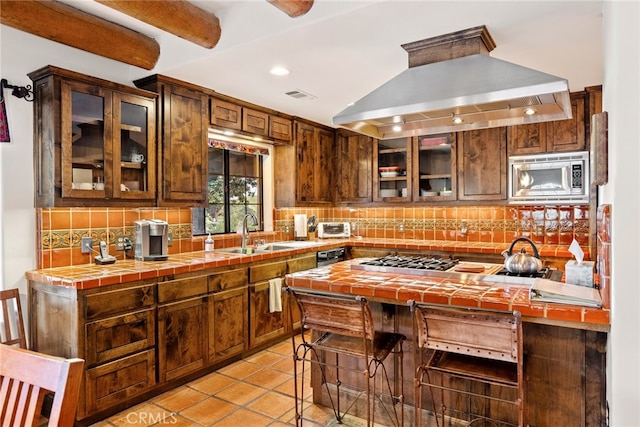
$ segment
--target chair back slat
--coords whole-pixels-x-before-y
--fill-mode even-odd
[[[0,343],[15,346],[26,349],[27,343],[21,306],[19,290],[15,287],[14,289],[0,290],[0,312],[1,314],[0,321],[3,325],[0,329]]]
[[[520,355],[522,343],[521,318],[518,312],[506,313],[466,310],[432,308],[419,306],[415,309],[418,337],[418,343],[420,347],[497,360],[512,362],[517,362]]]
[[[301,323],[303,328],[328,332],[343,335],[361,337],[364,332],[367,339],[372,340],[374,336],[374,325],[371,311],[365,298],[335,296],[316,294],[311,294],[296,290],[292,291],[301,313]]]
[[[54,396],[48,425],[65,427],[74,425],[75,416],[84,364],[83,359],[64,359],[6,345],[0,343],[0,425],[21,425],[28,426],[37,425],[41,410],[44,395],[49,392],[53,392]]]

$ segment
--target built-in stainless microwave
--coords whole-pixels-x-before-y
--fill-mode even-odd
[[[589,199],[590,176],[589,169],[589,152],[550,153],[538,155],[510,156],[509,163],[508,180],[509,202],[515,204],[588,203]]]

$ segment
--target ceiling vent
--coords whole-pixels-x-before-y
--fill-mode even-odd
[[[403,45],[409,56],[409,68],[341,112],[333,118],[333,123],[379,139],[425,135],[542,122],[572,118],[568,80],[488,56],[496,46],[484,25]]]
[[[313,100],[317,98],[316,96],[310,94],[305,92],[298,89],[297,89],[284,93],[287,95],[292,97],[296,99],[300,99]]]

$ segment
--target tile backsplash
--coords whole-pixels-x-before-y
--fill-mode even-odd
[[[589,205],[564,206],[548,206],[477,206],[437,207],[431,206],[401,207],[351,208],[288,208],[276,209],[274,216],[276,231],[285,233],[289,238],[293,238],[293,215],[297,213],[316,216],[320,222],[344,221],[352,224],[352,233],[361,237],[404,239],[507,243],[520,236],[529,237],[536,243],[554,245],[569,245],[574,238],[584,247],[589,246]],[[463,232],[463,221],[466,221],[466,232]]]
[[[270,241],[293,240],[293,218],[296,213],[315,215],[319,221],[348,221],[354,226],[353,235],[371,238],[382,238],[507,243],[520,236],[525,236],[540,244],[569,245],[574,238],[585,248],[589,246],[589,211],[587,205],[571,206],[478,206],[438,207],[432,206],[380,207],[286,208],[274,209],[274,232],[256,234]],[[110,253],[120,260],[125,258],[125,251],[116,251],[116,243],[125,237],[133,238],[134,232],[133,222],[140,219],[160,219],[168,222],[174,243],[168,248],[170,254],[203,250],[203,236],[192,237],[190,208],[79,208],[37,208],[38,268],[69,266],[91,263],[95,254],[82,254],[80,246],[81,236],[92,236],[95,249],[101,239],[108,243]],[[215,236],[216,247],[227,247],[240,245],[240,240],[236,234]],[[462,232],[462,220],[466,221],[466,233]]]

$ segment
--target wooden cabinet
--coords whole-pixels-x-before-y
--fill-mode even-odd
[[[210,123],[231,130],[242,130],[242,106],[216,98],[211,97],[210,118]]]
[[[373,138],[355,133],[347,130],[339,129],[336,133],[336,144],[337,149],[336,170],[336,202],[362,203],[371,202],[373,195],[372,187],[373,165]]]
[[[34,83],[35,99],[34,109],[35,139],[36,207],[68,206],[107,206],[113,204],[135,206],[153,206],[155,202],[156,178],[156,95],[150,92],[110,82],[48,65],[29,74]]]
[[[297,178],[296,183],[296,202],[303,203],[331,203],[333,199],[333,183],[335,156],[333,130],[299,121],[294,122],[296,137],[295,141]]]
[[[335,160],[334,131],[329,128],[307,122],[294,120],[294,145],[279,145],[274,148],[274,179],[275,207],[311,206],[326,205],[333,202],[333,197],[335,190],[334,178],[335,170]]]
[[[204,367],[208,361],[207,328],[207,301],[208,285],[207,276],[196,276],[162,282],[158,284],[158,369],[159,380],[163,382],[181,377]]]
[[[483,201],[489,201],[507,200],[507,160],[506,127],[466,131],[458,133],[457,137],[458,177],[458,200]]]
[[[292,120],[288,118],[276,116],[269,114],[269,137],[286,143],[290,143],[293,139],[292,132]]]
[[[202,205],[206,203],[208,119],[207,121],[208,99],[202,88],[167,77],[159,75],[155,75],[135,81],[136,86],[159,93],[160,97],[160,106],[158,114],[159,156],[161,163],[158,173],[159,190],[158,195],[158,205],[187,206]]]
[[[507,127],[508,149],[509,155],[516,155],[539,154],[550,152],[581,151],[586,148],[585,127],[585,108],[586,92],[576,92],[571,94],[572,119]]]
[[[412,196],[412,139],[411,137],[380,140],[374,145],[373,183],[374,191],[373,197],[374,201],[397,202],[403,202],[410,201]]]
[[[269,295],[270,290],[269,279],[283,278],[286,273],[287,266],[285,261],[271,262],[266,264],[250,265],[249,270],[249,343],[250,348],[254,348],[260,345],[271,341],[284,335],[286,331],[285,305],[283,301],[282,311],[269,312]]]
[[[210,362],[217,362],[241,353],[248,349],[249,341],[248,336],[249,332],[248,323],[248,272],[247,267],[209,275],[209,291],[210,291],[208,307],[208,349]]]
[[[457,179],[456,134],[442,134],[438,135],[421,136],[414,138],[413,145],[414,152],[413,156],[413,169],[414,173],[412,185],[413,201],[447,201],[456,199]]]
[[[275,143],[290,142],[292,138],[292,123],[291,119],[273,114],[243,105],[227,97],[211,97],[210,114],[210,123],[215,126],[218,126],[227,130],[233,130],[245,132],[252,136],[261,136],[271,138],[278,141]]]

